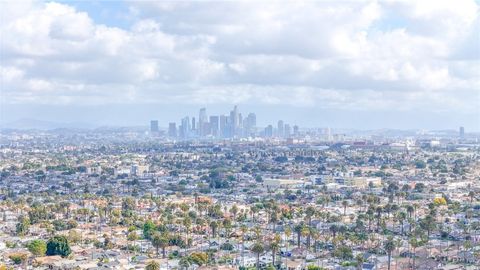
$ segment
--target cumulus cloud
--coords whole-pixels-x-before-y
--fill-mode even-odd
[[[6,2],[0,27],[2,43],[1,81],[3,99],[12,104],[120,104],[167,103],[190,104],[239,103],[351,109],[358,110],[414,110],[478,112],[480,82],[479,47],[479,5],[474,1],[391,1],[346,2],[308,1],[276,2],[247,1],[229,2],[158,2],[150,1],[128,2],[132,24],[128,28],[103,24],[95,21],[88,11],[82,11],[69,4],[50,2]]]

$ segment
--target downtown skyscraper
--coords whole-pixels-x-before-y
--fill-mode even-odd
[[[262,137],[284,139],[289,138],[292,134],[290,125],[281,120],[278,121],[276,126],[269,125],[264,129],[258,129],[257,124],[257,115],[251,112],[247,114],[243,114],[239,111],[238,106],[234,106],[232,110],[228,114],[214,115],[208,115],[207,108],[200,108],[198,114],[198,121],[193,117],[186,116],[182,118],[178,126],[173,122],[169,123],[168,133],[168,137],[174,139],[186,140],[197,139],[236,139]],[[293,133],[298,135],[298,127],[294,125]]]

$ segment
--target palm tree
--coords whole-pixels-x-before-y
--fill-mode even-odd
[[[159,252],[159,248],[162,248],[162,257],[165,258],[166,256],[165,248],[168,246],[169,240],[167,235],[163,234],[155,233],[152,237],[152,241],[151,239],[152,244],[156,249],[156,253],[158,257]]]
[[[343,209],[344,208],[343,214],[345,217],[346,213],[346,208],[347,208],[349,204],[348,205],[348,201],[344,200],[342,202]]]
[[[315,208],[311,206],[308,206],[305,211],[305,214],[308,222],[308,226],[311,227],[312,216],[314,216],[316,211],[315,212]],[[308,245],[310,242],[311,235],[309,234],[307,240]]]
[[[241,229],[240,227],[242,234],[242,248],[241,253],[242,261],[242,265],[244,268],[244,252],[245,246],[244,248],[245,238],[245,234],[247,233],[248,229],[248,227],[244,224],[242,224]]]
[[[238,212],[238,210],[239,210],[237,205],[235,203],[230,209],[230,213],[234,214],[233,215],[233,221],[236,221],[237,216]]]
[[[186,232],[185,239],[185,243],[188,243],[188,236],[190,229],[192,225],[192,223],[191,219],[187,216],[183,219],[183,224],[185,228],[185,234]]]
[[[304,225],[300,223],[301,224],[297,224],[294,228],[295,233],[296,231],[297,237],[297,246],[300,247],[301,239],[301,235]]]
[[[285,248],[286,246],[285,252],[289,253],[288,252],[288,243],[290,238],[292,234],[292,230],[291,230],[290,226],[287,226],[285,229],[284,233],[285,235]],[[288,256],[285,255],[285,264],[286,266]]]
[[[390,237],[384,244],[384,248],[387,254],[388,258],[388,270],[390,270],[391,264],[391,257],[393,250],[394,252],[395,246],[395,241],[394,243],[393,238]]]
[[[423,243],[422,240],[417,239],[416,237],[412,237],[409,241],[410,246],[413,248],[413,265],[412,269],[416,269],[415,265],[416,257],[416,248],[420,247]]]
[[[272,253],[272,265],[275,266],[275,259],[276,253],[277,253],[280,246],[280,239],[281,239],[280,235],[276,234],[275,235],[273,240],[270,244],[269,247]]]
[[[160,265],[157,261],[153,260],[152,260],[146,265],[145,269],[148,270],[160,270]]]
[[[264,251],[264,247],[261,242],[257,242],[252,246],[251,251],[256,254],[257,258],[256,261],[256,265],[257,269],[260,269],[259,261],[260,253],[261,255]]]
[[[404,227],[403,225],[406,218],[406,213],[402,211],[403,212],[398,212],[397,215],[397,220],[399,221],[401,228],[401,235],[405,234],[404,233]]]
[[[215,238],[216,236],[216,231],[218,227],[218,223],[216,221],[212,221],[210,222],[210,226],[212,233],[212,237]]]

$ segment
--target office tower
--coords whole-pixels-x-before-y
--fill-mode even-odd
[[[158,120],[151,120],[150,123],[150,131],[153,133],[157,133],[159,131]]]
[[[291,128],[289,124],[285,124],[284,127],[284,137],[287,138],[291,136]]]
[[[185,116],[181,121],[181,125],[179,131],[180,134],[179,135],[182,139],[186,139],[189,138],[191,131],[190,124],[190,120],[188,116]]]
[[[186,139],[186,135],[185,130],[183,124],[180,124],[178,128],[178,137],[181,139]]]
[[[239,123],[239,117],[238,108],[236,104],[234,107],[233,113],[234,112],[233,116],[235,117],[232,118],[232,122],[235,127],[238,127]]]
[[[280,138],[284,137],[284,122],[281,120],[279,120],[277,124],[277,136]]]
[[[219,137],[219,117],[217,116],[210,116],[209,119],[210,124],[211,134],[216,137]]]
[[[205,136],[205,129],[204,131],[205,123],[209,122],[208,121],[206,112],[206,108],[201,108],[199,112],[199,116],[198,133],[200,136]]]
[[[175,122],[171,122],[170,124],[169,122],[169,126],[168,133],[169,137],[176,138],[177,136],[177,131],[176,124]]]
[[[256,126],[256,114],[254,113],[249,113],[249,115],[247,117],[248,126],[252,128],[255,128]]]
[[[463,139],[465,136],[465,131],[463,126],[462,125],[459,129],[459,137]]]
[[[265,129],[265,137],[273,137],[273,127],[272,125],[268,125]]]
[[[194,121],[196,121],[195,117],[192,117],[191,126],[192,131],[195,131],[196,129],[196,122]]]
[[[299,134],[299,127],[296,125],[294,125],[293,130],[293,134],[294,136],[298,136]]]
[[[211,126],[209,122],[204,122],[202,128],[202,136],[206,136],[211,135]]]
[[[229,123],[230,129],[230,133],[231,137],[234,137],[236,135],[238,124],[238,109],[236,105],[235,105],[233,110],[230,113]]]
[[[226,132],[227,126],[227,117],[224,115],[220,115],[219,122],[219,136],[223,138],[226,138],[227,136],[227,130]]]

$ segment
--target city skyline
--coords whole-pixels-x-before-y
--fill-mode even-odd
[[[249,112],[244,114],[239,110],[236,104],[230,112],[217,115],[209,115],[205,107],[199,109],[198,117],[186,115],[179,121],[169,122],[165,134],[159,129],[158,120],[150,120],[150,134],[154,136],[163,135],[171,139],[187,140],[198,139],[236,139],[257,137],[289,139],[299,136],[299,127],[295,123],[293,126],[285,122],[281,119],[277,121],[276,126],[269,124],[264,127],[257,124],[257,115],[253,112]]]
[[[329,126],[342,128],[455,129],[464,125],[468,131],[480,131],[479,57],[479,4],[474,1],[429,1],[333,2],[324,1],[316,2],[259,3],[253,2],[145,2],[111,1],[105,2],[73,1],[46,2],[33,0],[20,2],[6,1],[2,3],[2,56],[0,125],[4,125],[26,118],[58,122],[86,122],[94,126],[113,124],[122,126],[141,125],[151,118],[158,118],[161,122],[193,112],[199,107],[208,107],[215,111],[222,111],[235,104],[264,115],[260,121],[271,122],[279,115],[287,115],[283,120],[311,127]]]

